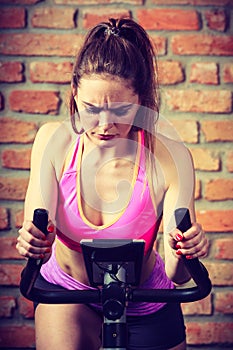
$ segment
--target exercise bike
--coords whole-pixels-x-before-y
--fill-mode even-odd
[[[85,265],[90,283],[90,285],[96,289],[88,290],[66,290],[63,288],[47,282],[41,284],[38,278],[40,270],[43,260],[29,259],[22,273],[20,285],[20,290],[23,296],[32,301],[41,303],[54,304],[66,304],[82,303],[86,304],[97,303],[101,303],[104,317],[102,332],[102,349],[110,350],[114,349],[123,350],[127,349],[127,337],[126,306],[127,302],[180,302],[180,303],[197,301],[206,297],[210,292],[212,287],[208,272],[204,266],[197,258],[189,260],[183,257],[185,265],[196,285],[193,287],[177,289],[144,289],[136,288],[139,284],[145,244],[144,240],[134,240],[96,239],[94,240],[82,240],[81,245],[83,253]],[[183,232],[191,227],[189,212],[186,208],[180,208],[175,211],[175,216],[177,228]],[[47,233],[48,213],[45,209],[35,209],[33,222],[42,232]]]

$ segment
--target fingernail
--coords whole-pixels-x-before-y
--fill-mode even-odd
[[[51,249],[50,248],[46,248],[45,252],[48,253],[52,252],[51,251]]]
[[[182,255],[182,252],[179,250],[177,250],[176,253],[178,255]]]
[[[186,255],[186,259],[192,259],[192,256],[190,255]]]
[[[182,235],[178,233],[178,235],[177,233],[175,237],[177,241],[179,241],[183,240],[183,235]]]
[[[40,259],[44,259],[44,254],[40,254]]]
[[[52,225],[50,225],[47,229],[49,233],[53,233],[54,231],[54,226]]]
[[[181,246],[177,243],[175,247],[178,249],[181,249]]]

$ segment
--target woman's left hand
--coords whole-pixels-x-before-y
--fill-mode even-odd
[[[209,242],[200,224],[196,223],[193,223],[191,228],[183,233],[179,230],[177,228],[169,234],[169,243],[174,252],[177,257],[185,255],[187,259],[199,258],[203,258],[208,254]]]

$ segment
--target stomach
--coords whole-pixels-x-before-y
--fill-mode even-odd
[[[57,262],[61,269],[73,278],[87,285],[91,284],[90,283],[88,278],[82,253],[72,250],[65,245],[58,239],[56,239],[56,258]],[[156,255],[154,253],[153,249],[145,256],[144,256],[141,275],[141,279],[140,284],[147,280],[152,272],[155,264],[156,259]]]

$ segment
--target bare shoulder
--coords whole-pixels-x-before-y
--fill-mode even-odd
[[[155,142],[156,144],[156,156],[161,163],[166,162],[169,160],[175,163],[182,161],[183,162],[187,160],[191,160],[191,156],[190,152],[183,142],[175,140],[172,139],[161,134],[157,134]]]
[[[43,124],[38,131],[36,137],[34,144],[34,149],[38,152],[44,152],[45,148],[47,153],[51,155],[56,154],[61,151],[63,152],[67,149],[77,136],[74,132],[69,122],[65,121],[66,122],[51,122]]]
[[[181,178],[183,182],[188,180],[193,183],[194,175],[194,168],[192,158],[190,152],[186,146],[181,142],[174,140],[162,135],[157,135],[156,140],[156,146],[155,150],[156,154],[156,160],[162,170],[165,180],[166,188],[170,188],[170,185],[179,183]]]
[[[32,151],[31,164],[32,164],[31,168],[36,169],[40,166],[52,167],[55,171],[58,180],[59,179],[66,156],[68,151],[73,143],[77,137],[68,121],[63,122],[52,122],[42,125],[37,134],[34,143]]]
[[[67,121],[63,121],[65,122],[49,122],[42,125],[39,130],[37,134],[37,138],[42,139],[47,143],[52,141],[53,142],[57,141],[57,143],[69,142],[71,140],[75,137],[75,134],[69,122]]]

